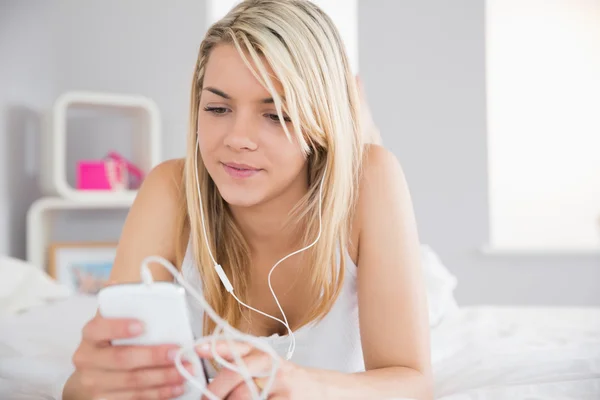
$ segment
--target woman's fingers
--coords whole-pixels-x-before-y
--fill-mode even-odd
[[[232,362],[235,360],[234,355],[234,350],[242,358],[250,375],[269,375],[273,367],[273,361],[270,355],[255,348],[247,343],[239,342],[233,342],[231,346],[227,341],[216,341],[216,353],[226,360]],[[241,375],[224,367],[207,387],[207,389],[219,398],[225,398],[233,400],[240,399],[250,399],[251,392]],[[201,358],[214,359],[211,347],[210,341],[198,347],[197,352]],[[260,385],[257,385],[257,390],[260,394],[262,388],[258,386],[264,386],[270,378],[266,378],[258,378]],[[279,383],[277,377],[270,391],[272,393],[278,391]],[[284,364],[277,370],[278,378],[281,373],[282,369],[286,369]]]
[[[117,391],[134,390],[167,386],[173,386],[182,385],[186,382],[174,365],[169,367],[149,368],[121,372],[97,370],[85,370],[81,372],[80,381],[85,388],[91,392],[96,392],[100,390],[111,392]],[[193,370],[189,364],[183,364],[189,372],[193,374]]]
[[[235,391],[240,384],[245,386],[243,377],[236,372],[225,368],[224,367],[208,386],[207,389],[219,398],[226,398]],[[244,357],[243,360],[249,373],[255,375],[269,373],[273,366],[271,357],[266,353],[255,351]],[[259,387],[258,392],[262,391]]]
[[[142,346],[108,346],[99,348],[84,342],[77,350],[73,357],[73,363],[79,369],[89,369],[87,368],[110,370],[128,370],[164,366],[173,366],[174,359],[178,346],[172,345]]]
[[[237,386],[234,390],[227,398],[227,400],[252,400],[252,393],[246,384],[243,382]],[[276,394],[268,396],[268,400],[281,400],[288,399],[288,397],[282,396]],[[259,393],[263,390],[259,387],[257,389]],[[264,381],[264,378],[261,378],[261,381]]]
[[[105,349],[97,354],[96,366],[101,368],[123,370],[128,370],[164,366],[170,366],[174,365],[174,357],[179,346],[171,345],[159,345],[157,346],[113,346]]]
[[[103,393],[100,393],[94,397],[94,399],[111,400],[162,400],[175,398],[181,396],[185,391],[184,387],[180,385],[170,386],[154,388],[143,390],[127,391]]]
[[[252,398],[251,393],[252,393],[249,388],[246,384],[242,383],[237,386],[227,398],[227,400],[251,400]],[[257,389],[260,394],[261,390],[262,389],[258,388]]]
[[[85,325],[82,331],[83,340],[94,342],[108,342],[114,339],[127,338],[138,336],[143,332],[143,325],[138,321],[127,319],[107,319],[98,314]]]
[[[234,353],[237,353],[239,357],[244,357],[250,353],[254,348],[254,347],[246,343],[232,341],[231,344],[226,341],[217,341],[215,345],[216,353],[226,360],[231,361],[235,360]],[[201,358],[214,359],[211,342],[206,342],[196,348],[197,353]]]

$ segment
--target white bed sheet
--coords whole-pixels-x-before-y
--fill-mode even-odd
[[[79,342],[83,325],[96,313],[96,298],[92,296],[82,296],[78,295],[33,309],[28,312],[15,316],[0,318],[0,399],[59,399],[63,383],[72,371],[71,357]]]
[[[460,309],[432,331],[432,355],[435,377],[436,399],[448,400],[545,399],[552,400],[574,399],[583,400],[600,399],[600,309],[568,308],[469,307]],[[71,355],[78,343],[82,325],[95,314],[96,299],[88,296],[76,296],[34,309],[22,315],[0,318],[0,399],[58,399],[63,381],[71,372]]]
[[[447,400],[543,399],[552,400],[574,399],[581,400],[600,400],[600,309],[588,308],[524,308],[502,307],[474,307],[461,309],[432,332],[433,361],[435,378],[436,398]]]

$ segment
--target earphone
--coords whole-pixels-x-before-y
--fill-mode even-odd
[[[286,316],[275,293],[271,284],[271,276],[277,266],[290,257],[308,249],[316,244],[320,238],[322,230],[322,194],[323,186],[327,170],[327,167],[324,169],[320,184],[319,193],[319,209],[318,213],[319,221],[319,230],[316,239],[310,244],[289,254],[278,261],[271,269],[268,275],[268,282],[271,293],[283,317],[283,321],[278,318],[265,313],[250,306],[241,301],[235,294],[233,286],[230,282],[221,265],[217,263],[208,243],[208,238],[207,234],[201,193],[198,172],[198,165],[199,141],[197,137],[196,142],[196,148],[194,161],[195,171],[195,176],[200,208],[202,227],[207,248],[215,269],[224,287],[234,298],[237,302],[247,308],[264,316],[272,319],[284,325],[287,329],[291,340],[286,356],[286,360],[290,360],[294,352],[296,343],[295,336],[289,324]]]

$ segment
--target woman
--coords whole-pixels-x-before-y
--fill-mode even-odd
[[[201,46],[192,84],[190,132],[185,160],[170,160],[156,167],[146,178],[125,223],[111,279],[114,283],[139,281],[139,267],[145,256],[160,255],[178,266],[188,282],[196,282],[211,306],[235,328],[270,340],[274,348],[285,349],[288,343],[287,330],[280,323],[240,306],[222,286],[213,267],[209,249],[226,272],[239,299],[270,316],[284,318],[268,287],[268,274],[277,261],[319,238],[312,247],[281,262],[270,281],[297,342],[292,359],[282,361],[270,398],[324,399],[432,398],[426,299],[421,280],[418,236],[408,189],[400,166],[395,157],[378,145],[366,145],[361,128],[361,98],[340,38],[331,20],[311,2],[302,0],[249,0],[243,2],[210,28]],[[163,399],[180,395],[183,381],[173,365],[173,346],[111,347],[110,339],[139,335],[141,327],[133,321],[114,321],[97,316],[84,327],[82,341],[73,358],[76,369],[64,388],[64,399]],[[220,398],[247,399],[248,389],[241,378],[228,369],[218,370],[208,388]],[[251,371],[263,368],[267,359],[263,353],[240,345],[240,349]],[[196,335],[209,334],[214,326],[202,317],[202,309],[193,309],[192,318]],[[155,279],[170,280],[169,272],[156,269]],[[223,358],[231,357],[227,346],[218,346]],[[199,355],[211,360],[211,353],[199,348]],[[206,218],[207,237],[202,230],[202,212]]]

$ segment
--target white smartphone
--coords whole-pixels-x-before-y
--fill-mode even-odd
[[[184,288],[171,282],[154,282],[149,284],[143,283],[130,283],[113,285],[103,288],[98,294],[99,313],[106,318],[131,318],[141,321],[144,325],[144,332],[137,337],[114,340],[112,345],[150,345],[173,344],[192,349],[194,342]],[[192,364],[195,378],[206,385],[207,379],[204,366],[197,354],[192,351],[181,358]],[[181,400],[193,399],[198,400],[201,396],[201,391],[187,381],[185,394],[177,398]]]

